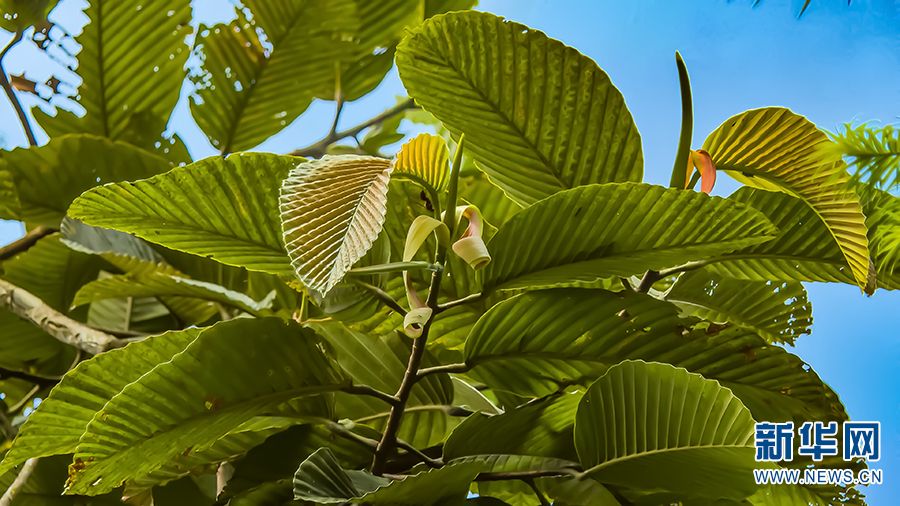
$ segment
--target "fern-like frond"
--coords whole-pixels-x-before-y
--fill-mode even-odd
[[[891,124],[880,127],[875,127],[864,124],[854,127],[849,124],[845,124],[842,131],[830,133],[830,137],[834,143],[833,149],[846,159],[855,178],[869,186],[888,190],[895,189],[900,183],[900,129]]]

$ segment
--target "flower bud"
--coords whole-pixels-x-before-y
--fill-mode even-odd
[[[409,311],[404,318],[404,332],[408,337],[417,338],[422,335],[425,325],[432,315],[432,309],[428,307],[419,307]]]

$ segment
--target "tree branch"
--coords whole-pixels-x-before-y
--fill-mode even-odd
[[[573,476],[577,473],[571,469],[560,469],[558,470],[545,470],[525,471],[503,472],[488,472],[479,474],[475,479],[475,481],[485,482],[492,481],[526,480],[543,477]]]
[[[34,228],[28,232],[23,237],[4,246],[0,247],[0,262],[28,250],[42,238],[55,232],[55,229],[47,227],[41,225]]]
[[[420,369],[417,375],[419,379],[432,374],[447,373],[462,373],[467,372],[470,368],[469,364],[461,363],[455,363],[453,364],[448,364],[436,366]]]
[[[551,506],[551,504],[548,500],[536,485],[533,479],[529,478],[530,479],[522,480],[530,487],[537,498],[541,506]]]
[[[4,280],[0,279],[0,306],[7,309],[21,318],[35,324],[53,337],[62,342],[92,354],[97,354],[110,349],[123,346],[125,342],[113,336],[94,329],[82,323],[72,319],[49,306],[36,296],[25,290]]]
[[[18,31],[4,49],[0,53],[0,83],[13,107],[25,132],[30,146],[36,146],[37,142],[32,128],[29,122],[26,114],[7,76],[5,68],[3,66],[3,61],[9,50],[19,42],[22,38],[22,32]]]
[[[26,461],[19,473],[13,482],[0,498],[0,506],[10,506],[13,502],[15,498],[24,486],[29,478],[36,468],[38,462],[38,458],[31,458]]]
[[[350,279],[353,283],[368,291],[388,307],[402,316],[406,316],[407,312],[401,305],[386,292],[377,286],[357,280]]]
[[[413,387],[419,379],[418,373],[425,351],[430,329],[437,311],[441,284],[444,272],[442,268],[445,264],[448,252],[448,246],[439,246],[435,260],[440,269],[432,273],[426,306],[433,310],[423,327],[421,336],[414,339],[406,370],[396,395],[398,402],[391,409],[382,438],[375,453],[372,464],[372,473],[378,475],[383,474],[385,463],[394,451],[397,444],[397,433],[409,397]],[[447,209],[451,210],[456,208],[459,175],[462,163],[462,156],[465,140],[461,137],[457,146],[448,186]],[[447,212],[444,217],[444,222],[453,238],[456,225],[455,213]]]
[[[362,131],[415,107],[415,103],[411,98],[397,105],[368,120],[348,129],[340,131],[332,131],[326,137],[315,143],[307,147],[298,149],[290,153],[292,156],[315,157],[321,157],[330,145],[339,140],[349,137],[354,137]]]
[[[350,386],[343,388],[342,391],[353,394],[370,396],[381,400],[394,407],[400,400],[396,397],[368,386],[364,385],[350,385]]]
[[[653,284],[663,278],[658,271],[648,270],[644,275],[640,281],[638,286],[635,290],[638,292],[647,293],[653,285]]]

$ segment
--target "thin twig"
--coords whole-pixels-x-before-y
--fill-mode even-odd
[[[530,487],[542,506],[550,506],[551,504],[548,500],[536,485],[533,479],[529,478],[529,479],[522,480]]]
[[[42,238],[55,232],[55,229],[41,225],[36,227],[29,231],[22,237],[4,246],[0,247],[0,261],[5,260],[28,250]]]
[[[479,474],[474,480],[479,482],[494,481],[523,480],[544,477],[572,476],[577,473],[571,469],[560,469],[558,470],[544,470],[526,471],[504,472],[488,472]]]
[[[462,373],[467,372],[470,368],[470,366],[464,363],[455,363],[453,364],[448,364],[436,366],[420,369],[417,375],[419,379],[429,375],[443,373]]]
[[[14,404],[8,407],[6,414],[13,415],[19,412],[29,401],[33,401],[33,398],[38,392],[43,387],[39,385],[34,385],[30,391],[18,401]]]
[[[53,337],[64,343],[92,354],[97,354],[110,349],[123,346],[125,342],[109,334],[96,330],[57,311],[29,292],[0,278],[0,305],[23,319],[28,321],[39,327]]]
[[[38,463],[38,458],[31,458],[26,461],[16,478],[0,499],[0,506],[10,506],[13,502],[15,498],[24,486],[31,475],[35,470]]]
[[[396,441],[396,446],[417,457],[425,464],[429,467],[437,469],[443,467],[444,464],[442,460],[438,459],[433,459],[404,440],[398,438]]]
[[[640,281],[639,285],[635,290],[638,292],[647,293],[653,285],[653,284],[663,278],[658,271],[648,270],[644,275]]]
[[[473,303],[482,300],[486,295],[480,292],[478,293],[469,295],[465,297],[455,300],[446,303],[438,306],[437,312],[440,313],[457,306]]]
[[[3,66],[3,61],[9,50],[17,44],[22,38],[22,32],[18,31],[4,49],[0,53],[0,86],[2,86],[14,108],[27,137],[30,146],[36,146],[37,142],[32,128],[25,112],[7,76],[5,68]]]
[[[370,396],[381,400],[394,407],[399,402],[399,398],[365,385],[351,385],[340,389],[345,392],[353,394]]]
[[[411,98],[401,103],[368,120],[348,129],[331,133],[319,141],[304,148],[298,149],[290,153],[292,156],[315,157],[321,157],[329,146],[335,142],[342,139],[355,136],[364,130],[382,122],[415,107],[415,104]]]
[[[377,286],[351,278],[351,281],[358,286],[367,290],[387,306],[402,316],[406,316],[407,312],[397,301],[386,292]]]

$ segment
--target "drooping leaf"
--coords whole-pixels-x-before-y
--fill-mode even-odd
[[[51,137],[72,133],[88,133],[117,140],[123,140],[147,147],[160,138],[178,98],[184,75],[184,66],[190,52],[184,40],[191,32],[191,7],[189,0],[92,0],[85,12],[90,21],[76,41],[82,46],[78,58],[78,72],[82,80],[76,98],[85,111],[83,117],[58,109],[54,118],[38,110],[33,111],[39,123]],[[75,157],[75,161],[84,162],[83,158]]]
[[[491,14],[480,12],[456,12],[431,18],[409,34],[398,47],[397,62],[401,77],[410,95],[425,109],[433,114],[457,137],[463,133],[478,165],[518,204],[528,205],[561,190],[591,183],[639,181],[642,175],[642,158],[640,137],[621,94],[611,83],[607,75],[589,58],[538,31]]]
[[[149,272],[133,275],[118,275],[96,280],[82,287],[75,296],[73,304],[77,306],[93,302],[123,297],[159,297],[172,296],[193,298],[220,303],[256,316],[266,316],[270,314],[271,300],[256,301],[245,294],[233,291],[219,285],[159,272]]]
[[[224,153],[246,150],[259,144],[285,127],[306,110],[317,92],[330,87],[335,75],[335,64],[352,56],[355,46],[351,40],[360,25],[354,0],[250,0],[243,2],[250,15],[237,8],[237,18],[229,24],[200,28],[195,51],[203,64],[191,78],[197,88],[191,104],[191,113],[214,147]]]
[[[41,224],[54,228],[58,227],[70,203],[83,192],[93,187],[106,183],[150,177],[170,169],[170,163],[162,158],[127,144],[113,141],[90,135],[68,135],[63,137],[51,139],[47,144],[39,147],[21,148],[0,154],[0,174],[6,173],[16,190],[11,196],[0,184],[0,200],[9,200],[15,203],[5,204],[14,212],[1,217],[24,221],[33,225]]]
[[[391,169],[389,160],[372,157],[344,155],[327,157],[300,165],[291,171],[281,187],[280,208],[286,248],[297,276],[306,287],[323,295],[328,293],[344,276],[354,263],[365,255],[381,231],[386,215],[388,185]]]
[[[88,309],[87,324],[92,327],[109,332],[140,332],[152,334],[157,334],[177,327],[179,322],[170,312],[169,308],[157,299],[150,297],[119,297],[105,299],[91,303]],[[201,315],[201,319],[188,319],[192,324],[208,320],[212,316],[212,312],[208,311]],[[97,278],[102,280],[115,276],[102,270]],[[179,310],[178,318],[185,319]],[[215,311],[213,306],[210,310]]]
[[[197,337],[200,329],[189,329],[183,331],[171,332],[142,341],[132,343],[124,348],[111,350],[79,364],[67,374],[22,426],[11,448],[0,465],[0,474],[29,458],[73,453],[84,430],[95,414],[101,410],[106,402],[126,386],[159,364],[170,359]]]
[[[688,314],[719,323],[731,323],[751,329],[771,343],[792,343],[801,335],[810,333],[812,322],[812,309],[805,290],[799,282],[781,282],[738,280],[704,269],[684,273],[665,295],[665,299],[676,304]]]
[[[851,186],[844,162],[837,156],[822,156],[822,146],[830,142],[826,134],[805,118],[783,108],[770,107],[748,111],[728,119],[704,140],[703,148],[711,155],[718,170],[724,170],[743,183],[762,189],[781,191],[800,198],[810,206],[824,223],[837,242],[856,282],[867,294],[875,291],[875,272],[870,260],[865,218],[858,196]]]
[[[206,159],[145,180],[107,185],[86,192],[73,203],[68,214],[89,224],[129,233],[169,248],[214,259],[222,263],[258,271],[287,275],[293,273],[283,247],[276,190],[291,168],[303,160],[293,157],[267,154],[246,153]]]
[[[446,186],[450,171],[449,160],[449,151],[445,142],[441,137],[425,133],[411,139],[401,147],[395,158],[394,167],[398,174],[410,175],[427,183],[437,190],[442,190]]]
[[[777,232],[761,213],[745,205],[737,205],[724,199],[690,191],[670,189],[646,184],[621,183],[580,187],[555,194],[515,215],[495,235],[488,246],[494,260],[484,271],[484,289],[541,287],[590,283],[609,276],[628,276],[642,273],[647,270],[673,266],[771,239]]]
[[[623,360],[636,359],[669,363],[717,380],[735,392],[759,420],[844,420],[847,414],[837,397],[802,360],[747,330],[736,328],[724,330],[710,326],[687,329],[695,322],[679,318],[676,306],[643,294],[581,289],[556,289],[521,294],[495,305],[477,323],[466,343],[465,361],[472,369],[469,373],[494,389],[535,396],[547,395],[566,385],[584,383],[600,376],[611,366]]]
[[[626,361],[611,368],[587,390],[578,410],[575,425],[575,445],[586,474],[603,483],[636,488],[661,490],[701,497],[740,499],[755,492],[752,470],[758,466],[754,459],[754,420],[749,411],[732,392],[715,381],[666,364]]]
[[[739,249],[729,253],[711,256],[700,261],[710,269],[737,279],[797,281],[815,281],[855,283],[844,256],[824,224],[810,207],[801,200],[782,193],[746,188],[741,188],[728,199],[744,203],[762,211],[779,230],[777,237],[769,242]],[[888,289],[897,289],[900,285],[900,278],[884,259],[893,253],[889,246],[884,251],[884,237],[888,237],[894,226],[891,212],[877,212],[878,206],[872,206],[868,211],[867,225],[873,232],[872,244],[879,246],[878,250],[872,249],[873,258],[886,264],[878,266],[878,287]]]
[[[480,471],[482,465],[476,462],[460,463],[417,473],[400,480],[391,480],[361,471],[346,470],[342,469],[330,449],[323,448],[313,454],[301,464],[294,477],[294,495],[295,499],[325,504],[351,502],[360,502],[373,505],[414,506],[421,504],[423,495],[433,504],[462,499],[466,496],[469,484]]]
[[[310,325],[329,343],[340,366],[356,384],[368,385],[381,391],[393,394],[400,386],[410,352],[409,341],[401,338],[392,332],[382,338],[354,331],[339,323],[323,323]],[[454,390],[448,374],[439,374],[426,377],[412,389],[408,403],[408,409],[403,418],[398,434],[400,438],[416,446],[427,447],[442,442],[455,423],[447,413],[452,404]],[[386,422],[391,407],[383,401],[366,396],[338,394],[336,398],[336,414],[338,418],[349,418],[381,430]],[[425,356],[424,366],[437,365],[431,357]]]
[[[182,351],[121,389],[93,417],[80,439],[67,489],[68,493],[98,494],[115,488],[126,480],[141,480],[184,452],[208,446],[255,416],[274,411],[280,405],[292,399],[320,394],[341,388],[345,383],[330,366],[318,347],[318,340],[312,333],[277,319],[245,319],[239,318],[208,327]],[[305,406],[304,416],[321,416],[329,411],[326,400],[317,398]]]

